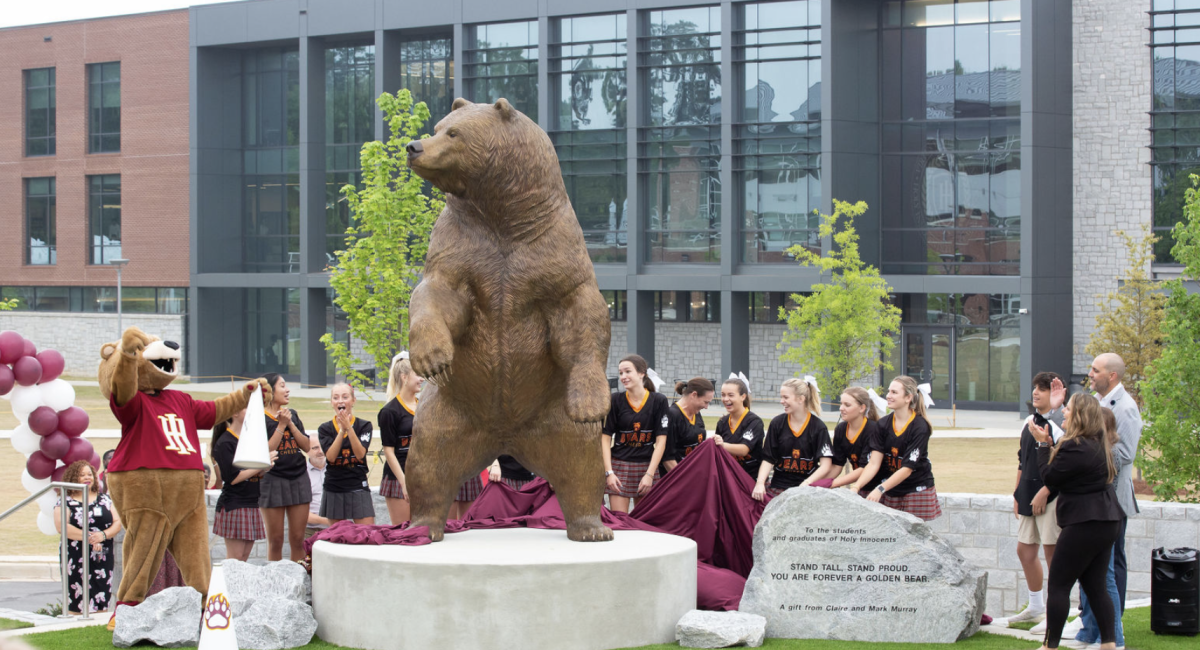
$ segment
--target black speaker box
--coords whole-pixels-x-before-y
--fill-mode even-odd
[[[1200,553],[1196,549],[1186,548],[1167,549],[1157,548],[1152,553],[1151,616],[1151,630],[1157,634],[1171,634],[1195,636],[1200,632]]]

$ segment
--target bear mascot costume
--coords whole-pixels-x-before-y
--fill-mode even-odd
[[[141,604],[160,567],[165,551],[170,550],[187,585],[206,595],[211,571],[202,451],[197,429],[209,429],[247,407],[252,391],[261,386],[268,402],[270,389],[262,378],[213,401],[194,400],[190,394],[166,388],[178,376],[181,357],[179,344],[147,335],[134,326],[125,330],[121,341],[103,345],[98,375],[100,389],[121,427],[121,438],[108,467],[108,484],[111,497],[127,532],[123,547],[123,571],[110,628],[114,628],[117,607]]]

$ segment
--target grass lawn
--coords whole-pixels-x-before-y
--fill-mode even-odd
[[[11,630],[32,627],[32,624],[22,621],[4,618],[0,618],[0,631],[7,630]]]

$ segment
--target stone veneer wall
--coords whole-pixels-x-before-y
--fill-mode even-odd
[[[1098,299],[1117,288],[1117,278],[1128,264],[1123,246],[1113,232],[1121,229],[1133,234],[1152,220],[1149,112],[1152,98],[1151,57],[1148,50],[1150,2],[1121,0],[1074,0],[1073,4],[1073,159],[1074,191],[1073,211],[1074,259],[1074,372],[1086,372],[1092,358],[1084,352],[1099,313]]]
[[[1012,513],[1012,496],[950,493],[939,495],[944,515],[931,523],[932,529],[955,546],[964,557],[989,573],[987,613],[995,617],[1012,614],[1027,601],[1027,590],[1023,572],[1016,554],[1017,522]],[[1173,548],[1182,546],[1200,548],[1200,506],[1138,501],[1142,513],[1128,522],[1126,545],[1129,564],[1128,599],[1148,598],[1150,594],[1150,552],[1157,547]],[[390,525],[386,505],[377,488],[372,488],[377,524]],[[225,559],[224,542],[210,534],[210,547],[213,561]],[[251,555],[251,561],[264,562],[266,555],[265,541],[257,542]],[[209,491],[207,499],[211,532],[211,524],[219,491]]]
[[[100,313],[9,311],[0,313],[0,330],[14,330],[31,340],[40,349],[55,349],[62,353],[66,362],[66,374],[94,376],[100,360],[100,351],[104,344],[119,340],[116,314]],[[164,339],[183,343],[185,316],[179,315],[126,313],[122,318],[122,327],[137,326],[147,333]]]

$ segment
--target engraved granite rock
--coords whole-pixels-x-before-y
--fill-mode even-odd
[[[693,610],[683,616],[676,626],[676,638],[681,647],[702,648],[722,648],[738,646],[749,647],[760,647],[764,641],[766,619],[762,616],[740,612],[721,612]]]
[[[848,490],[803,487],[788,490],[771,501],[755,529],[753,541],[754,565],[741,600],[740,611],[765,616],[767,636],[774,638],[810,638],[875,642],[952,643],[977,633],[986,600],[987,574],[967,562],[950,544],[933,533],[926,524],[914,516],[867,501]]]

